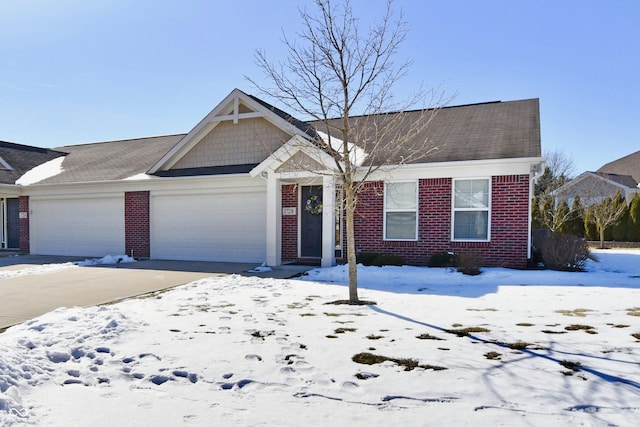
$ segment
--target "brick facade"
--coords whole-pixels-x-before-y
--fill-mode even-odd
[[[29,218],[30,214],[29,207],[29,196],[19,196],[19,248],[20,252],[26,254],[30,253],[30,231]]]
[[[282,207],[296,208],[296,215],[282,215],[282,234],[281,239],[282,249],[282,262],[288,262],[294,261],[297,259],[298,249],[298,217],[299,213],[298,198],[298,189],[297,185],[282,185]]]
[[[475,256],[483,266],[501,266],[515,268],[526,268],[527,262],[529,212],[529,175],[511,175],[509,176],[494,176],[491,180],[491,237],[489,242],[455,242],[451,240],[452,214],[452,178],[419,179],[418,241],[383,241],[384,219],[384,183],[380,181],[367,183],[361,190],[354,220],[356,247],[357,252],[369,252],[398,255],[402,256],[409,265],[426,265],[431,255],[438,252],[451,251],[461,254]],[[282,229],[282,252],[283,262],[294,260],[297,255],[297,216],[283,216]],[[295,186],[283,186],[282,207],[298,207],[298,198]]]
[[[126,254],[138,258],[146,258],[150,257],[150,223],[149,219],[150,207],[150,191],[137,191],[135,192],[125,192],[125,248]]]

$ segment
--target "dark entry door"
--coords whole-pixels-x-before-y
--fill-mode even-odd
[[[7,224],[7,248],[13,248],[11,249],[19,248],[20,244],[19,239],[19,202],[17,198],[6,198]]]
[[[301,245],[301,257],[322,257],[322,217],[321,208],[318,213],[317,202],[322,203],[322,186],[303,186],[301,189],[301,204],[300,208],[301,216]],[[311,205],[316,207],[307,208],[308,201],[311,201]]]

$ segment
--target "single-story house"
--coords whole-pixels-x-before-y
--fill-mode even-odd
[[[555,190],[556,201],[566,200],[570,206],[575,197],[579,195],[584,205],[589,205],[595,202],[600,202],[606,197],[613,197],[619,190],[629,204],[636,193],[640,195],[640,150],[606,164],[594,172],[587,171]]]
[[[291,262],[317,262],[326,267],[342,261],[345,244],[340,185],[336,177],[334,159],[318,148],[318,138],[324,138],[311,122],[302,122],[257,98],[235,89],[190,131],[185,134],[66,146],[47,151],[43,164],[25,174],[10,185],[4,183],[1,192],[6,198],[19,198],[19,249],[26,253],[92,256],[119,253],[154,259],[238,261],[278,265]],[[447,107],[438,111],[424,134],[438,148],[424,161],[407,164],[373,176],[360,194],[356,214],[356,251],[402,255],[408,263],[424,265],[432,254],[446,250],[481,256],[484,265],[525,267],[531,254],[530,207],[535,177],[543,171],[540,143],[539,105],[536,99]],[[404,112],[408,121],[424,116],[418,112]],[[10,167],[13,161],[0,152]]]

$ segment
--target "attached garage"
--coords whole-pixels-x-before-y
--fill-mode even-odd
[[[173,193],[151,193],[150,208],[151,242],[151,259],[162,259],[241,262],[264,262],[266,258],[266,194],[264,180],[250,185],[232,186],[218,185],[195,191],[184,191]]]
[[[124,203],[123,194],[100,197],[70,198],[44,198],[32,197],[30,201],[29,210],[31,242],[31,253],[47,255],[92,256],[100,257],[109,254],[118,254],[124,252],[125,233],[124,228]]]

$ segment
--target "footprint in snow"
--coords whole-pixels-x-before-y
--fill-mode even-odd
[[[245,357],[246,360],[255,361],[262,361],[262,357],[256,354],[247,354]]]
[[[190,373],[186,371],[180,370],[175,370],[174,372],[173,370],[173,375],[180,378],[184,378],[188,379],[191,383],[195,384],[198,380],[198,376],[194,373]]]
[[[157,385],[161,385],[169,381],[173,381],[173,379],[169,377],[162,375],[155,375],[150,378],[150,380],[151,382]]]
[[[51,362],[56,363],[64,363],[70,360],[72,356],[68,353],[64,352],[49,352],[51,353],[47,353],[47,357]]]

